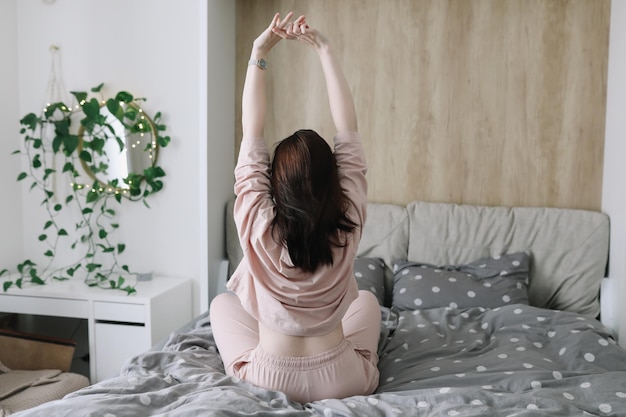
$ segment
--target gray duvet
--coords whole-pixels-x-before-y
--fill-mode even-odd
[[[266,390],[224,375],[222,363],[214,343],[208,318],[202,317],[188,330],[174,333],[160,350],[142,353],[129,361],[119,376],[83,389],[63,399],[23,412],[18,416],[100,416],[104,417],[143,416],[512,416],[576,416],[585,415],[608,416],[626,416],[626,351],[619,347],[598,321],[572,313],[555,311],[516,304],[491,310],[476,308],[460,309],[440,308],[412,311],[395,311],[381,306],[383,316],[379,349],[380,386],[375,394],[301,404],[289,401],[283,393]]]

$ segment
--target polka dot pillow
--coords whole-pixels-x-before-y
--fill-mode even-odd
[[[409,262],[399,262],[394,265],[394,270],[392,307],[401,310],[413,310],[442,307],[463,308],[477,307],[494,308],[505,305],[518,303],[528,304],[527,290],[530,265],[530,256],[523,252],[482,259],[465,265],[436,267],[428,264]]]
[[[383,260],[378,258],[356,258],[354,264],[354,274],[357,281],[358,287],[361,290],[367,290],[373,293],[378,300],[380,305],[384,305],[385,291],[384,283],[385,279],[385,270]]]

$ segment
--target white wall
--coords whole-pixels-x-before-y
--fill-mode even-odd
[[[626,184],[624,180],[626,176],[626,112],[626,56],[623,48],[626,43],[626,0],[613,0],[611,6],[611,17],[607,95],[607,104],[602,209],[610,216],[611,224],[610,258],[609,263],[609,278],[605,280],[603,291],[603,321],[619,338],[620,344],[626,347],[626,304],[623,300],[626,293]]]
[[[18,99],[17,81],[18,77],[17,54],[17,26],[15,17],[17,5],[17,0],[2,0],[0,4],[0,54],[2,61],[0,68],[0,231],[0,271],[20,261],[22,257],[22,224],[20,187],[16,180],[20,167],[20,157],[10,154],[20,147]]]
[[[228,13],[218,18],[226,37],[234,38],[234,2],[227,0],[161,1],[141,0],[19,0],[17,10],[20,115],[39,110],[44,102],[50,63],[50,44],[59,45],[62,62],[62,78],[68,91],[86,91],[104,81],[107,94],[125,90],[148,100],[143,107],[149,113],[161,112],[172,142],[161,152],[159,163],[167,173],[164,190],[149,199],[150,210],[140,203],[124,203],[118,210],[120,219],[119,239],[127,245],[122,261],[137,271],[194,279],[194,314],[207,307],[207,299],[201,292],[202,283],[212,271],[210,267],[222,254],[223,207],[232,187],[233,150],[218,148],[214,154],[206,151],[215,143],[228,143],[232,149],[234,138],[234,104],[230,107],[235,84],[228,79],[222,85],[216,80],[208,83],[207,69],[219,62],[221,72],[234,73],[234,46],[229,50],[208,37],[207,19],[215,14]],[[37,257],[43,250],[35,244],[46,214],[39,206],[42,197],[23,190],[24,228],[24,251],[27,257]],[[227,104],[211,108],[214,114],[207,116],[207,98]],[[61,192],[69,186],[60,180],[58,186]],[[205,59],[209,54],[213,60],[208,67]],[[207,166],[211,166],[211,176],[207,177]],[[207,52],[209,46],[218,49]]]

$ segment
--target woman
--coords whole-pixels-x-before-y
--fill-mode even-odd
[[[266,388],[285,392],[290,399],[300,402],[371,394],[378,386],[377,349],[380,327],[380,308],[373,294],[358,290],[353,273],[353,265],[365,217],[367,191],[365,158],[357,127],[356,113],[351,93],[327,39],[318,31],[308,25],[304,15],[293,21],[291,12],[282,20],[277,12],[267,29],[254,40],[243,91],[242,104],[243,136],[235,176],[235,220],[244,254],[242,261],[227,284],[232,293],[219,294],[211,304],[210,315],[215,339],[227,373]],[[313,48],[318,54],[326,81],[332,117],[337,131],[333,153],[328,144],[312,130],[301,130],[277,144],[271,164],[263,136],[265,116],[265,60],[270,50],[282,39],[297,40]]]

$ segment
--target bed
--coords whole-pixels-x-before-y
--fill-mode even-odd
[[[57,401],[23,412],[18,416],[101,416],[112,417],[157,415],[178,416],[524,416],[626,415],[626,353],[597,318],[600,311],[599,288],[606,271],[610,221],[603,213],[553,208],[492,207],[416,202],[403,206],[371,203],[354,272],[360,288],[374,292],[381,305],[379,356],[380,384],[374,395],[324,400],[303,404],[292,402],[281,392],[270,391],[225,375],[206,312],[176,332],[156,348],[129,359],[118,376],[83,389]],[[234,237],[230,205],[227,211],[227,254],[233,266],[242,254]]]

